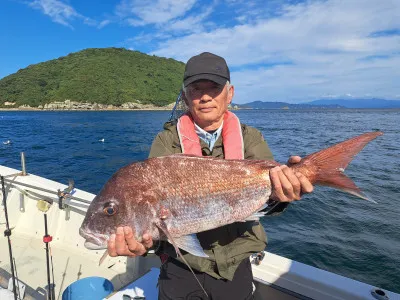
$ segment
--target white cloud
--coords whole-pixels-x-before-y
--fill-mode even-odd
[[[141,32],[135,36],[127,39],[122,43],[130,49],[131,48],[139,49],[145,44],[151,44],[156,42],[154,41],[164,40],[168,39],[172,37],[170,34],[161,32],[151,33],[147,33]]]
[[[165,26],[163,26],[163,30],[169,31],[173,31],[181,33],[197,33],[205,31],[205,25],[208,27],[212,26],[213,23],[209,22],[205,24],[202,20],[205,20],[213,11],[213,7],[208,7],[202,12],[191,15],[186,17],[182,19],[178,18]]]
[[[237,87],[236,92],[236,102],[245,102],[251,100],[272,100],[299,101],[321,97],[328,94],[337,95],[352,94],[355,98],[367,94],[379,97],[394,98],[400,91],[400,86],[394,82],[400,82],[400,36],[395,34],[374,36],[374,32],[381,32],[400,28],[400,1],[387,1],[373,0],[362,2],[355,0],[351,1],[329,0],[300,3],[296,5],[286,5],[277,10],[281,14],[273,16],[269,14],[263,19],[259,18],[254,22],[208,31],[199,32],[161,42],[152,54],[175,58],[184,62],[190,57],[203,51],[210,51],[225,57],[233,70],[232,78]],[[247,19],[240,17],[241,22]]]
[[[134,0],[124,0],[116,7],[117,15],[124,19],[127,18],[128,23],[133,26],[142,26],[150,24],[162,24],[174,19],[182,16],[192,8],[196,1],[197,0],[154,0],[150,1]]]
[[[91,19],[80,14],[71,6],[60,1],[56,0],[36,0],[28,4],[32,7],[41,11],[46,15],[50,17],[54,22],[61,24],[68,27],[72,29],[73,27],[71,24],[72,21],[76,19],[82,19],[85,24],[92,26],[96,26],[97,22]]]
[[[132,10],[125,9],[125,18],[120,13],[120,15],[127,24],[136,27],[142,26],[143,32],[131,38],[125,40],[124,44],[129,47],[138,47],[146,45],[151,45],[151,48],[163,41],[171,40],[175,37],[194,33],[198,34],[203,32],[208,28],[212,28],[216,26],[214,22],[205,20],[213,13],[214,5],[212,2],[204,8],[200,7],[196,7],[195,11],[191,11],[194,1],[187,3],[185,11],[181,10],[172,14],[166,14],[163,18],[155,19],[142,19],[138,18],[132,14]],[[162,11],[165,6],[165,2],[161,7],[153,7],[151,8],[157,11]],[[120,3],[118,10],[120,10],[122,5],[127,6],[127,1]],[[175,1],[168,1],[169,4],[174,3],[175,6]],[[133,5],[132,0],[128,4]],[[136,5],[134,9],[138,9]]]
[[[400,57],[396,57],[379,63],[375,62],[354,63],[351,59],[345,61],[337,67],[333,66],[319,67],[315,67],[305,64],[276,66],[272,68],[260,68],[256,70],[248,70],[233,72],[231,77],[236,86],[236,98],[240,102],[247,102],[251,100],[282,101],[294,101],[299,102],[319,98],[327,94],[334,95],[342,95],[350,94],[354,97],[363,97],[367,93],[372,97],[382,97],[392,99],[399,90],[396,83],[400,77]]]
[[[100,29],[108,25],[113,21],[107,19],[102,21],[101,21],[98,26],[99,30]]]

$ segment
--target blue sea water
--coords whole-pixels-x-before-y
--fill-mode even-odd
[[[316,187],[315,192],[292,204],[286,212],[276,217],[266,217],[262,221],[268,235],[269,242],[267,250],[298,261],[361,281],[400,293],[400,133],[400,110],[354,110],[253,110],[236,112],[242,121],[261,130],[278,162],[285,163],[290,155],[305,155],[367,131],[382,130],[385,134],[367,145],[348,167],[346,173],[361,189],[379,204],[372,203],[326,187]],[[151,111],[109,112],[22,112],[0,111],[0,164],[20,169],[20,152],[25,152],[28,172],[67,184],[69,178],[74,179],[77,188],[97,193],[110,176],[121,167],[131,162],[146,159],[152,140],[169,116],[169,112]],[[4,144],[8,139],[12,143]]]

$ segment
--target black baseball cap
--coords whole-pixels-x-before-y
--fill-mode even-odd
[[[204,52],[200,54],[192,57],[191,57],[186,64],[185,69],[183,81],[185,87],[194,82],[198,80],[210,80],[222,85],[225,85],[227,81],[230,81],[230,72],[226,62],[224,58],[208,52]]]

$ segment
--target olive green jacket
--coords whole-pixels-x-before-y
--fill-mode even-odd
[[[264,250],[267,242],[265,231],[259,222],[241,222],[227,225],[207,231],[198,233],[197,236],[208,258],[198,257],[184,252],[184,257],[193,269],[207,273],[216,278],[224,278],[232,281],[235,272],[238,266],[243,259],[247,259],[252,253],[256,253]],[[182,152],[176,126],[173,122],[167,122],[164,126],[164,131],[160,132],[154,140],[151,148],[149,157],[155,157],[181,153]],[[261,133],[256,129],[241,123],[242,134],[244,142],[244,159],[274,159]],[[211,152],[206,143],[200,139],[201,146],[203,155],[224,158],[222,139],[220,135]],[[174,256],[174,251],[172,246],[168,244],[163,251],[170,255]]]

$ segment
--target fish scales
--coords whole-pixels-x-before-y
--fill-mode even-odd
[[[183,160],[181,156],[173,157],[169,156],[150,162],[156,164],[153,168],[155,172],[145,180],[153,185],[152,189],[157,190],[160,197],[160,205],[170,210],[172,218],[166,221],[170,232],[174,236],[202,231],[217,227],[229,220],[243,220],[243,214],[248,215],[264,204],[268,197],[270,192],[269,171],[256,164],[243,165],[243,161],[223,160],[217,160],[212,159],[200,160],[196,157],[185,157]],[[204,174],[208,175],[204,179]]]

